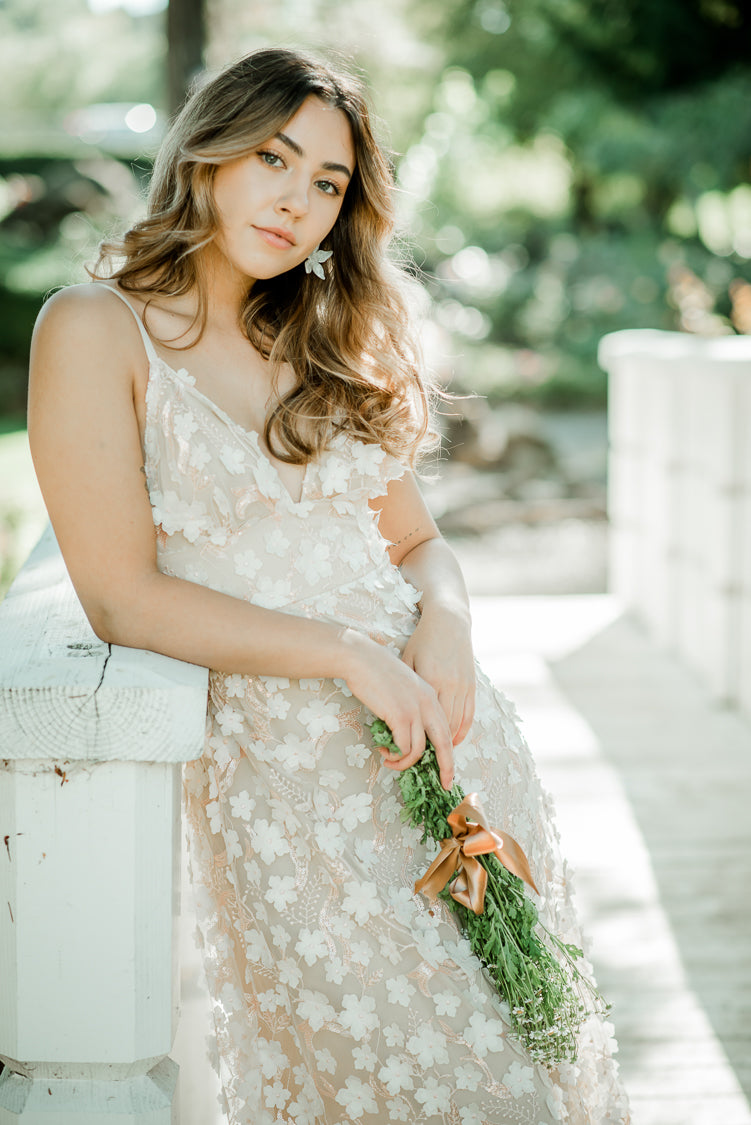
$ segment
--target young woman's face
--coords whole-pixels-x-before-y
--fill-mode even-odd
[[[303,262],[334,225],[356,162],[349,123],[343,112],[310,95],[280,132],[249,154],[217,167],[214,182],[214,196],[220,220],[214,246],[236,271],[249,280],[271,278]]]

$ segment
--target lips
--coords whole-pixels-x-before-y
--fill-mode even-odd
[[[266,228],[254,227],[259,236],[270,245],[277,248],[287,249],[295,245],[296,241],[291,232],[282,228]]]

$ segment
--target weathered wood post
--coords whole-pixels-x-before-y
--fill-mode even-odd
[[[181,835],[181,762],[199,756],[203,747],[207,684],[207,670],[158,655],[104,644],[92,632],[70,582],[52,532],[48,529],[0,607],[0,1061],[0,1125],[78,1125],[108,1120],[164,1125],[178,1121],[175,1091],[177,1066],[169,1057],[179,1011],[177,928],[179,916]]]
[[[751,338],[732,336],[712,338],[649,330],[613,332],[600,342],[600,362],[609,374],[611,589],[642,620],[657,641],[692,667],[716,701],[738,707],[751,717],[751,418]]]

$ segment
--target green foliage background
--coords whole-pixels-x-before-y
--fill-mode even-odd
[[[741,0],[382,0],[377,12],[364,0],[283,0],[272,6],[257,0],[210,0],[208,62],[213,66],[270,41],[340,52],[363,71],[373,90],[376,108],[389,124],[398,169],[402,234],[433,298],[432,359],[455,388],[558,405],[603,404],[606,381],[596,362],[596,343],[605,332],[628,327],[655,327],[714,333],[750,329],[731,301],[731,288],[751,281],[751,16]],[[36,311],[50,287],[86,278],[82,268],[103,232],[138,213],[150,152],[112,153],[106,140],[88,145],[65,130],[67,114],[95,102],[164,103],[164,12],[136,16],[119,9],[95,15],[83,0],[7,0],[0,8],[1,113],[0,148],[0,412],[23,410],[28,339]]]

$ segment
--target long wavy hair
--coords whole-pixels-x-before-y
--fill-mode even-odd
[[[423,370],[416,334],[411,323],[409,289],[415,282],[388,256],[394,230],[393,179],[390,163],[374,136],[368,107],[360,81],[297,52],[276,48],[258,50],[231,65],[191,94],[160,147],[151,181],[146,215],[119,239],[103,242],[92,276],[116,278],[122,289],[150,296],[197,294],[197,335],[187,347],[195,345],[205,328],[208,302],[200,251],[212,241],[219,227],[212,185],[217,166],[249,153],[278,133],[311,94],[345,113],[350,126],[356,162],[336,223],[320,246],[333,252],[324,282],[299,266],[269,279],[253,281],[241,317],[249,340],[276,370],[285,362],[295,371],[296,385],[282,397],[275,395],[265,423],[264,441],[279,459],[301,465],[320,453],[340,431],[381,446],[410,464],[436,441],[430,418],[432,388]]]

